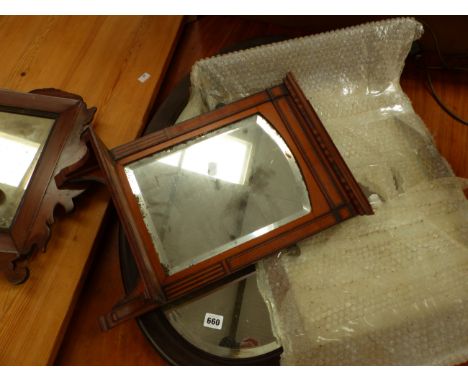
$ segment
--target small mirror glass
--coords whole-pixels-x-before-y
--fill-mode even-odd
[[[271,125],[261,115],[256,114],[193,140],[127,165],[125,169],[129,183],[136,198],[145,222],[163,266],[169,275],[173,274],[288,223],[310,212],[311,208],[307,189],[298,166],[287,144]]]
[[[0,229],[8,229],[11,225],[42,151],[55,121],[53,118],[48,118],[16,113],[0,111]]]
[[[257,287],[256,273],[254,273],[245,278],[224,286],[211,293],[195,299],[175,304],[164,309],[164,313],[172,325],[185,339],[198,348],[220,357],[237,358],[258,357],[281,347],[273,334],[268,309]]]

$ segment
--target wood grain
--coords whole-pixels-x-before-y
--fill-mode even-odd
[[[182,21],[180,17],[20,17],[0,17],[0,87],[21,91],[27,91],[37,88],[53,87],[81,95],[89,106],[96,106],[95,128],[106,144],[112,147],[133,139],[143,127],[171,55]],[[109,197],[106,191],[101,189],[80,198],[79,207],[72,215],[58,219],[52,230],[52,237],[46,253],[38,255],[30,262],[31,278],[26,284],[14,287],[0,279],[0,365],[36,365],[52,363],[64,332],[90,258],[90,254],[108,205]],[[152,76],[144,83],[137,81],[138,77],[145,71]]]
[[[111,309],[112,305],[124,295],[124,290],[121,280],[118,257],[118,228],[116,212],[112,209],[100,243],[96,249],[96,258],[91,269],[78,304],[56,360],[57,365],[162,365],[166,363],[152,347],[139,328],[135,320],[128,321],[106,332],[101,332],[98,317]],[[92,294],[93,298],[82,298]]]
[[[432,134],[439,152],[446,158],[457,176],[468,178],[468,127],[455,120],[442,110],[430,94],[427,87],[425,73],[410,65],[404,71],[401,83],[403,89],[412,102],[414,110],[421,118]],[[468,120],[468,72],[440,71],[431,71],[432,79],[435,89],[447,107],[466,120]]]

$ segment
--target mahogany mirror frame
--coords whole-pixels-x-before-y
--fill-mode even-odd
[[[72,199],[84,190],[58,190],[53,177],[62,169],[80,159],[86,152],[86,146],[81,142],[80,137],[85,127],[90,124],[96,110],[95,108],[88,109],[81,97],[55,89],[38,89],[26,94],[9,90],[0,89],[0,111],[26,115],[50,118],[55,120],[53,124],[15,215],[9,228],[0,228],[0,270],[12,284],[18,284],[23,282],[29,277],[29,270],[26,263],[30,256],[40,249],[44,250],[50,237],[50,226],[54,220],[54,210],[57,205],[61,205],[65,211],[70,211],[73,207]]]
[[[290,72],[281,84],[197,117],[145,136],[134,141],[109,150],[90,127],[82,136],[91,153],[86,160],[63,171],[57,178],[58,184],[63,187],[80,178],[98,165],[100,173],[111,194],[141,277],[139,285],[112,309],[110,313],[101,318],[101,327],[106,330],[122,322],[184,297],[205,290],[211,285],[231,280],[244,269],[266,256],[293,245],[298,241],[359,214],[372,214],[372,208],[315,112]],[[125,166],[136,161],[226,126],[258,113],[271,124],[287,144],[297,162],[307,189],[311,203],[314,207],[310,212],[267,233],[236,246],[173,274],[168,275],[161,263],[124,170]]]

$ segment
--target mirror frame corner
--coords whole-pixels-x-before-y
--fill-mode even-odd
[[[54,179],[55,175],[62,169],[77,161],[86,154],[86,147],[80,138],[83,131],[93,120],[97,108],[89,108],[80,96],[56,89],[48,88],[32,90],[29,94],[0,88],[0,108],[5,111],[35,116],[53,116],[54,122],[17,210],[9,228],[0,228],[0,272],[13,284],[20,284],[27,280],[29,273],[27,263],[30,257],[40,250],[44,251],[50,238],[50,227],[54,221],[54,210],[59,204],[67,212],[71,211],[74,207],[72,199],[80,194],[85,189],[65,190],[58,189]]]

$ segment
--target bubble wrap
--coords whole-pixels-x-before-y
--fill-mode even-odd
[[[439,155],[427,130],[398,83],[411,43],[422,35],[423,27],[413,19],[400,18],[382,21],[259,47],[202,60],[194,65],[191,75],[192,88],[191,99],[179,120],[191,117],[280,83],[288,71],[292,71],[357,179],[374,207],[375,215],[357,217],[299,243],[302,254],[298,256],[273,256],[258,264],[258,284],[272,315],[273,329],[284,349],[282,364],[451,364],[468,361],[468,203],[462,191],[467,181],[456,178],[445,160]]]

